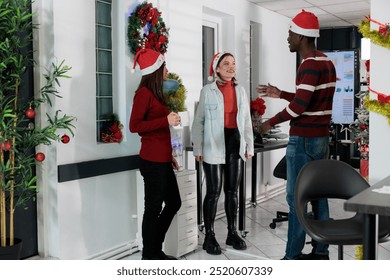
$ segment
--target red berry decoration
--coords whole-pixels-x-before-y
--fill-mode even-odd
[[[0,149],[4,151],[9,151],[12,147],[12,145],[10,141],[5,141],[7,142],[2,142],[0,145]]]
[[[26,113],[26,117],[30,119],[33,119],[35,117],[36,113],[34,109],[31,108],[27,110]]]
[[[66,144],[70,142],[70,137],[68,135],[64,134],[61,138],[62,143]]]
[[[36,154],[35,157],[36,161],[41,162],[45,160],[45,155],[42,153],[40,152]]]

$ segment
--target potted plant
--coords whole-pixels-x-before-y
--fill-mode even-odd
[[[69,142],[69,136],[65,135],[61,136],[57,134],[58,129],[68,131],[73,135],[73,126],[74,117],[63,115],[58,111],[52,116],[47,114],[48,124],[44,127],[34,126],[35,111],[42,105],[52,106],[52,98],[61,97],[55,87],[60,85],[59,78],[69,78],[66,74],[71,68],[65,65],[63,61],[57,65],[53,63],[45,76],[46,83],[34,97],[27,100],[20,95],[20,91],[23,87],[23,76],[28,68],[33,64],[32,54],[27,51],[27,47],[32,41],[32,15],[30,11],[31,5],[31,0],[10,0],[8,1],[0,1],[0,116],[0,249],[15,246],[17,241],[14,230],[14,212],[16,208],[23,205],[28,201],[35,198],[37,188],[36,183],[35,167],[43,161],[46,156],[42,153],[35,153],[35,148],[41,144],[48,145],[55,141]],[[3,258],[13,258],[6,254]]]
[[[167,81],[164,81],[164,93],[166,94],[169,111],[178,112],[183,112],[187,110],[185,103],[187,91],[183,84],[181,79],[178,74],[169,72],[167,76]]]
[[[262,117],[265,112],[266,108],[265,101],[260,97],[259,97],[254,100],[250,100],[250,107],[252,119],[252,123],[254,135],[254,142],[260,144],[263,142],[262,137],[259,130],[262,122]]]

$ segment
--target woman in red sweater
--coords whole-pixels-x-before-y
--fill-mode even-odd
[[[139,134],[141,138],[141,147],[139,155],[139,168],[144,180],[145,208],[142,225],[143,248],[142,255],[142,260],[159,260],[176,259],[167,255],[162,251],[162,246],[167,231],[173,218],[181,206],[181,200],[175,175],[173,169],[179,169],[178,164],[172,155],[171,139],[169,125],[175,126],[180,123],[180,117],[177,113],[169,112],[163,92],[163,82],[166,78],[168,72],[163,54],[150,49],[142,49],[135,54],[134,65],[138,63],[142,78],[138,88],[135,93],[130,120],[130,131]]]

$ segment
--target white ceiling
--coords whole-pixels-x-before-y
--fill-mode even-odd
[[[342,27],[353,26],[358,26],[364,18],[370,14],[370,0],[295,0],[247,0],[269,10],[273,11],[279,14],[292,18],[303,9],[316,14],[319,19],[321,29],[322,28]]]

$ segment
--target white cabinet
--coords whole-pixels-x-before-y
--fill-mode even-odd
[[[179,257],[197,249],[198,243],[197,216],[197,206],[196,183],[196,170],[183,170],[175,173],[176,175],[182,202],[182,206],[173,220],[165,238],[164,247],[164,252],[169,255]]]

